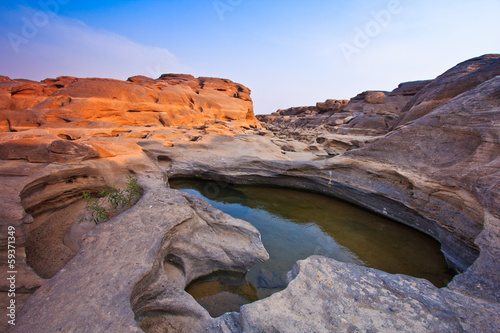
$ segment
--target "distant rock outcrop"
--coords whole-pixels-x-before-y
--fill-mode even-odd
[[[196,78],[190,75],[166,74],[155,80],[141,76],[132,77],[125,81],[106,79],[84,79],[72,77],[60,77],[39,82],[24,80],[11,80],[5,77],[0,84],[0,109],[4,109],[0,115],[0,131],[17,131],[50,123],[69,126],[90,127],[102,126],[106,124],[134,126],[167,127],[185,125],[203,125],[207,120],[236,121],[242,126],[257,126],[258,123],[254,117],[250,89],[226,79],[210,78]]]
[[[339,100],[329,99],[324,102],[318,102],[316,106],[294,107],[289,109],[279,110],[269,115],[257,115],[259,120],[267,124],[270,129],[281,130],[288,128],[291,134],[294,130],[305,131],[319,127],[330,133],[365,135],[374,135],[387,133],[390,128],[405,106],[422,88],[432,81],[428,80],[403,83],[397,88],[391,92],[379,91],[368,91],[361,93],[349,100]]]
[[[395,124],[404,108],[421,89],[432,81],[428,80],[403,83],[397,88],[391,92],[379,91],[368,91],[361,93],[349,100],[336,100],[330,99],[310,107],[299,107],[276,111],[270,115],[257,115],[258,119],[263,122],[264,126],[278,135],[282,139],[292,138],[311,143],[315,140],[323,145],[325,150],[333,156],[344,152],[349,149],[357,148],[376,137],[388,133]]]
[[[457,96],[476,87],[486,81],[500,75],[500,58],[496,55],[487,55],[468,60],[459,64],[438,77],[418,92],[403,108],[401,116],[394,125],[394,127],[400,126],[406,124],[423,116]]]

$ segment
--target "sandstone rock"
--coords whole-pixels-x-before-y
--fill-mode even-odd
[[[93,229],[96,225],[93,221],[87,220],[82,220],[82,222],[78,219],[73,221],[70,227],[63,240],[64,245],[68,247],[72,250],[76,252],[80,249],[83,238],[89,231]]]
[[[213,318],[183,290],[190,281],[218,269],[245,270],[254,263],[269,258],[260,242],[258,232],[246,222],[232,218],[214,209],[199,199],[166,188],[161,179],[141,178],[140,182],[146,192],[134,207],[91,231],[83,242],[81,251],[61,272],[37,291],[35,296],[29,299],[19,315],[16,325],[11,328],[11,332],[47,332],[59,330],[114,331],[141,332],[139,325],[146,331],[168,327],[184,331],[196,331],[213,324]],[[67,320],[67,314],[64,309],[72,309],[73,314],[71,322]],[[193,236],[197,238],[196,242],[185,242]],[[106,311],[102,311],[102,306],[106,303]],[[60,302],[61,296],[66,302]],[[158,317],[158,311],[164,314]]]
[[[265,182],[268,186],[272,184],[312,190],[333,195],[357,203],[429,234],[441,242],[442,250],[452,267],[464,272],[456,277],[450,285],[440,291],[440,310],[448,319],[432,319],[436,325],[444,324],[456,330],[496,332],[500,324],[495,314],[499,311],[498,287],[500,280],[498,258],[500,243],[497,232],[500,225],[498,180],[500,142],[497,135],[500,85],[498,76],[449,100],[426,115],[384,136],[366,141],[368,143],[334,158],[312,162],[262,161],[249,157],[242,161],[234,160],[223,167],[202,158],[182,158],[180,152],[173,153],[168,172],[172,177],[193,175],[210,179],[221,177],[230,182],[244,184]],[[265,301],[245,306],[239,317],[242,322],[232,321],[235,317],[227,315],[224,320],[228,327],[245,327],[265,330],[269,328],[260,307]],[[300,306],[294,306],[292,311],[273,311],[269,318],[277,318],[283,329],[294,331],[284,322],[293,322],[300,326],[303,317],[294,321],[295,314],[300,313]],[[437,295],[436,289],[418,286],[413,294]],[[306,314],[312,323],[321,322],[322,312],[312,311]],[[245,308],[259,307],[252,317],[245,323]],[[289,304],[300,298],[292,291],[283,302]],[[279,309],[280,305],[272,304],[265,309]],[[329,330],[326,322],[322,329]],[[294,119],[292,115],[284,124]],[[301,128],[309,137],[310,133]],[[328,140],[319,139],[324,144]],[[369,320],[362,324],[368,326]]]
[[[240,316],[242,331],[249,331],[267,332],[271,331],[286,332],[398,332],[402,331],[421,332],[464,332],[459,319],[438,289],[427,281],[402,275],[392,275],[376,270],[345,263],[317,256],[313,256],[297,263],[288,276],[289,284],[285,290],[261,301],[242,306]]]
[[[392,94],[397,94],[407,96],[414,96],[420,91],[428,84],[432,82],[432,80],[422,80],[420,81],[415,81],[405,82],[398,85],[398,88],[394,89],[391,93]]]
[[[498,56],[485,56],[463,63],[435,81],[404,83],[392,92],[364,92],[339,109],[320,113],[317,107],[296,108],[265,116],[267,130],[249,130],[254,120],[246,89],[227,80],[197,78],[187,75],[165,75],[156,80],[133,76],[128,82],[61,77],[38,82],[0,78],[1,127],[0,140],[0,190],[3,194],[0,209],[0,255],[6,257],[6,227],[13,224],[17,229],[18,292],[35,293],[21,310],[14,332],[93,331],[124,331],[128,332],[178,330],[227,332],[280,330],[285,331],[378,330],[495,332],[499,331],[500,237],[499,141],[498,137],[500,77],[492,77]],[[230,313],[214,319],[182,289],[191,279],[219,268],[241,270],[266,257],[255,230],[243,222],[228,217],[199,200],[166,188],[166,180],[177,177],[195,177],[239,184],[265,184],[309,190],[341,198],[411,226],[439,240],[450,266],[462,271],[447,287],[438,290],[425,281],[313,257],[299,263],[290,275],[290,287],[270,298],[244,306],[240,314]],[[89,231],[77,255],[63,268],[51,262],[56,256],[49,257],[29,267],[46,246],[64,248],[63,239],[49,238],[52,243],[37,243],[38,235],[67,234],[54,214],[63,215],[79,202],[82,191],[96,192],[130,174],[136,174],[146,192],[138,205]],[[409,111],[417,107],[431,110],[391,131],[397,117],[406,104]],[[52,269],[49,282],[36,274],[46,262]],[[0,288],[5,291],[6,271],[2,265]],[[281,150],[285,143],[296,148],[294,153]],[[323,149],[336,157],[325,158]],[[16,105],[31,106],[19,111]],[[429,106],[439,100],[438,107]]]
[[[302,114],[314,114],[319,112],[318,108],[314,106],[305,106],[301,107],[294,107],[286,109],[277,110],[277,111],[273,113],[273,115],[286,116],[290,116]],[[261,117],[265,118],[267,116],[263,115],[259,115],[259,117]]]
[[[63,140],[57,140],[52,142],[48,148],[50,153],[50,161],[53,163],[77,163],[84,160],[99,157],[98,153],[93,149],[87,145],[83,144],[74,143],[69,141]]]
[[[480,57],[468,60],[459,64],[438,77],[426,86],[406,105],[400,118],[395,125],[395,127],[403,125],[413,120],[420,118],[453,98],[500,74],[500,55],[485,55]]]
[[[365,133],[367,134],[379,133],[382,134],[386,132],[388,127],[385,120],[382,116],[375,115],[373,116],[359,116],[353,119],[349,123],[349,128],[367,129],[372,130]]]
[[[185,124],[202,124],[207,120],[215,119],[240,121],[249,126],[260,126],[255,118],[249,89],[226,79],[204,78],[197,79],[190,75],[166,74],[155,80],[141,76],[131,77],[127,82],[107,79],[79,79],[72,77],[60,77],[39,82],[4,79],[0,84],[0,107],[34,113],[37,119],[28,122],[30,127],[41,122],[48,123],[56,121],[74,123],[80,120],[137,126],[177,126]],[[0,124],[4,131],[16,129],[18,118],[15,113],[1,112]]]
[[[148,84],[149,85],[153,85],[155,84],[155,80],[149,77],[143,76],[144,75],[140,75],[136,76],[130,77],[126,80],[133,83],[141,84],[139,85],[144,85]]]
[[[40,126],[40,122],[39,118],[36,113],[30,110],[0,110],[0,132],[13,132],[25,130],[38,127]]]
[[[375,137],[386,134],[396,121],[403,108],[417,92],[429,83],[429,81],[404,82],[391,92],[377,91],[367,91],[357,95],[348,101],[331,99],[321,103],[317,103],[316,107],[302,107],[279,110],[270,115],[261,115],[257,116],[267,129],[271,130],[283,138],[293,138],[307,143],[312,141],[315,137],[332,134],[367,136]],[[351,150],[360,146],[346,147]]]
[[[48,148],[50,142],[45,142],[40,140],[28,139],[22,140],[15,140],[8,142],[0,143],[0,159],[5,160],[19,160],[23,159],[33,163],[46,163],[50,161],[49,153]]]
[[[425,195],[412,195],[407,204],[425,211],[435,219],[443,221],[445,228],[454,230],[457,245],[461,243],[472,250],[477,247],[473,242],[482,228],[484,217],[484,207],[497,211],[493,202],[498,202],[497,192],[478,185],[487,183],[491,185],[498,176],[498,155],[493,151],[500,151],[500,143],[496,134],[497,130],[499,102],[498,93],[500,86],[500,78],[494,78],[465,93],[460,95],[411,124],[391,134],[360,149],[346,153],[345,156],[379,162],[386,161],[388,164],[404,168],[420,178],[427,177],[435,184],[421,184],[413,183],[408,190],[415,193],[417,185]],[[467,263],[456,263],[463,268],[471,264],[475,257],[471,255],[468,260],[464,258]],[[445,251],[449,251],[465,253],[464,249],[453,249],[445,247]],[[466,192],[451,191],[453,187]],[[438,184],[442,187],[438,189],[430,189]],[[450,211],[461,212],[449,216]],[[486,167],[479,168],[480,164]]]
[[[308,145],[304,143],[296,141],[291,141],[293,142],[288,142],[282,146],[281,147],[282,150],[292,152],[300,152],[305,150],[308,149]]]
[[[326,102],[316,104],[316,107],[320,113],[322,113],[330,111],[334,112],[335,111],[340,111],[343,107],[347,105],[349,101],[345,100],[339,100],[329,99],[325,101]]]
[[[381,91],[368,91],[370,92],[366,92],[366,94],[364,97],[365,101],[370,104],[381,104],[385,101],[386,95],[386,93]]]
[[[315,140],[318,144],[322,145],[323,149],[330,155],[338,155],[343,153],[351,149],[356,149],[363,145],[374,140],[373,136],[351,135],[329,134],[325,134],[317,137]]]

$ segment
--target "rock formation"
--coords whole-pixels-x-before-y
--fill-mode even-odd
[[[330,99],[310,107],[293,108],[285,110],[280,110],[270,115],[257,115],[258,119],[262,121],[268,129],[273,131],[281,138],[294,138],[301,141],[310,142],[314,140],[321,145],[329,155],[338,155],[348,150],[357,148],[379,136],[388,133],[395,123],[406,104],[430,81],[405,82],[391,92],[379,91],[367,91],[357,95],[349,101],[343,100],[334,100]]]
[[[254,119],[252,103],[249,89],[230,80],[211,78],[195,78],[190,75],[166,74],[155,80],[140,76],[130,77],[127,82],[108,79],[81,79],[73,77],[59,77],[55,79],[47,79],[41,82],[35,82],[24,80],[10,80],[6,77],[0,84],[0,108],[7,109],[0,119],[0,128],[4,131],[17,131],[28,128],[35,128],[47,123],[51,123],[58,127],[65,123],[69,127],[76,126],[90,128],[107,124],[118,125],[167,127],[185,125],[203,125],[206,120],[232,120],[254,126],[258,123]]]
[[[105,223],[101,224],[86,235],[82,249],[75,258],[41,288],[24,306],[25,312],[21,319],[11,330],[15,332],[31,332],[78,331],[95,332],[104,331],[113,332],[120,329],[127,332],[155,331],[150,328],[156,324],[158,329],[168,328],[182,330],[189,327],[196,332],[213,320],[208,314],[184,289],[190,281],[219,269],[225,269],[246,271],[253,263],[266,260],[268,256],[259,239],[260,235],[249,223],[235,219],[216,210],[199,199],[168,189],[161,178],[151,175],[138,179],[145,192],[140,201],[132,208]],[[68,311],[77,315],[68,321]],[[159,313],[163,314],[161,323],[157,323]],[[50,320],[38,320],[47,317],[50,308]]]
[[[128,82],[105,79],[82,79],[71,77],[62,77],[37,82],[26,80],[12,80],[5,76],[0,77],[0,188],[3,194],[3,201],[0,207],[1,255],[6,258],[8,247],[8,225],[16,227],[17,310],[21,307],[23,301],[49,278],[53,277],[75,254],[75,246],[69,247],[62,243],[76,211],[83,209],[81,198],[84,190],[96,194],[109,184],[122,182],[127,174],[141,174],[150,168],[164,177],[162,169],[158,169],[136,142],[145,141],[149,138],[160,139],[167,145],[172,145],[171,140],[184,141],[195,140],[205,133],[220,133],[233,135],[251,127],[260,128],[259,122],[255,119],[249,89],[225,79],[209,78],[195,78],[190,75],[166,74],[156,80],[139,76],[129,78]],[[6,259],[1,260],[1,291],[9,290]],[[2,313],[5,318],[4,296],[2,292]]]
[[[404,83],[391,92],[368,91],[348,101],[328,100],[315,106],[281,110],[271,116],[260,116],[266,130],[254,120],[248,89],[226,80],[198,78],[184,75],[165,75],[156,80],[135,76],[127,81],[63,78],[35,82],[0,78],[1,127],[0,140],[0,189],[5,199],[0,207],[2,237],[8,225],[16,226],[18,271],[16,283],[19,300],[36,289],[18,314],[13,332],[93,331],[160,332],[168,330],[230,332],[263,331],[407,331],[496,332],[500,329],[500,265],[498,261],[500,253],[500,135],[500,55],[488,55],[463,62],[434,80]],[[189,281],[218,269],[245,271],[251,264],[267,259],[257,231],[245,222],[231,218],[195,198],[167,188],[168,178],[195,177],[213,180],[216,187],[228,182],[240,184],[265,184],[311,190],[345,199],[415,228],[439,240],[450,266],[460,272],[447,287],[439,289],[424,280],[396,275],[316,256],[297,263],[289,274],[289,287],[271,297],[243,306],[240,312],[213,318],[183,290]],[[61,242],[81,202],[82,191],[97,193],[108,184],[121,182],[128,174],[134,174],[145,192],[139,203],[87,233],[77,254]],[[44,277],[33,261],[52,267]]]

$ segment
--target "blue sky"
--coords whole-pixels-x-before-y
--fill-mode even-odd
[[[487,53],[500,53],[500,0],[420,0],[329,1],[209,0],[84,1],[70,0],[43,0],[39,1],[4,1],[0,6],[0,74],[15,78],[41,79],[63,75],[83,77],[110,77],[124,80],[131,76],[140,74],[156,78],[163,73],[188,73],[198,76],[210,76],[228,78],[252,88],[255,113],[262,114],[293,106],[312,105],[328,98],[347,99],[365,90],[393,90],[400,82],[433,78],[461,61]]]

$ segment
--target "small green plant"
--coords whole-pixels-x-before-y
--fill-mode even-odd
[[[127,187],[123,190],[118,188],[117,186],[113,184],[99,193],[99,197],[104,198],[104,200],[92,197],[90,193],[84,191],[83,196],[86,202],[85,208],[90,214],[89,220],[97,224],[107,221],[115,215],[112,211],[116,210],[116,209],[134,205],[138,201],[142,194],[142,189],[138,184],[136,179],[128,175],[127,180]],[[110,205],[111,211],[106,208],[106,201]],[[85,218],[80,218],[79,223],[85,221]]]
[[[125,190],[121,190],[114,185],[111,185],[107,190],[103,190],[100,194],[105,197],[107,196],[107,198],[112,207],[112,209],[117,209],[118,207],[123,208],[128,204],[132,204],[127,199],[126,195]]]
[[[125,190],[127,201],[128,204],[131,205],[136,202],[140,198],[142,194],[142,190],[140,186],[138,184],[136,179],[131,176],[128,176],[127,179],[128,180],[126,189]]]
[[[86,204],[85,209],[87,209],[90,213],[91,215],[90,220],[97,224],[109,220],[110,216],[110,215],[102,205],[97,198],[95,198],[91,197],[90,193],[84,191],[83,195],[86,202]]]

